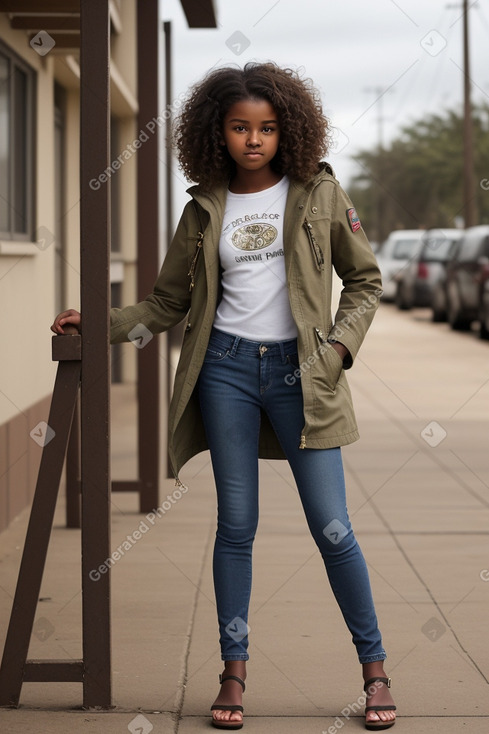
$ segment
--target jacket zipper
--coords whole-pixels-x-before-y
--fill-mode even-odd
[[[190,278],[189,292],[192,292],[195,284],[195,272],[199,255],[201,250],[203,246],[203,240],[204,236],[202,232],[199,230],[195,253],[192,260],[188,274]]]
[[[316,266],[317,270],[322,270],[324,265],[324,258],[323,253],[321,249],[314,236],[311,224],[307,219],[305,219],[303,225],[306,231],[311,248],[313,253]]]
[[[324,335],[323,331],[317,327],[316,326],[314,330],[315,332],[318,339],[319,339],[321,343],[326,344],[328,343],[326,338]],[[305,449],[306,447],[306,438],[305,434],[301,434],[300,440],[299,449]]]
[[[323,331],[317,327],[315,327],[314,330],[315,332],[317,337],[322,344],[329,344],[326,337],[325,336]]]

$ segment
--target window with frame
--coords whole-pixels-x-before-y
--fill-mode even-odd
[[[0,239],[30,241],[32,237],[34,225],[34,150],[33,144],[34,124],[34,100],[35,74],[33,70],[5,46],[0,43]]]

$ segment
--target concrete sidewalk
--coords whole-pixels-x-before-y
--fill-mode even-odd
[[[350,515],[369,567],[399,718],[394,731],[454,734],[464,728],[478,734],[489,730],[489,545],[489,497],[488,486],[489,346],[469,334],[452,333],[445,324],[429,324],[427,311],[402,313],[383,303],[350,376],[362,440],[344,449]],[[179,497],[171,480],[162,483],[161,502],[168,496],[165,513],[113,568],[113,712],[82,712],[80,684],[24,684],[19,710],[0,710],[0,731],[10,734],[85,732],[191,733],[210,730],[210,705],[217,693],[221,668],[211,573],[212,542],[215,531],[215,498],[208,454],[200,454],[181,473],[189,491]],[[321,560],[306,527],[291,475],[286,462],[261,462],[261,517],[254,558],[254,582],[250,617],[251,641],[245,702],[245,731],[318,734],[363,731],[363,717],[350,714],[362,693],[360,670],[352,643],[328,585]],[[64,529],[64,505],[60,498],[29,657],[58,658],[81,657],[79,531]],[[0,642],[3,646],[28,518],[27,511],[0,537]],[[113,477],[128,478],[134,473],[134,434],[128,426],[134,407],[132,387],[114,388]],[[137,513],[135,495],[113,494],[113,549],[146,519]]]

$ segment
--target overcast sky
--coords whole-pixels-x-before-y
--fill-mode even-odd
[[[188,29],[179,0],[162,0],[163,18],[173,22],[174,96],[183,93],[211,67],[271,60],[281,65],[303,70],[305,75],[313,79],[322,96],[324,108],[336,131],[337,145],[328,158],[346,189],[356,169],[352,156],[360,149],[376,147],[379,137],[379,115],[383,118],[382,131],[385,144],[397,135],[401,127],[428,114],[461,107],[463,96],[462,50],[462,3],[455,0],[308,0],[214,0],[219,26],[214,30]],[[473,81],[473,100],[489,102],[489,0],[470,1],[471,61],[471,77]]]

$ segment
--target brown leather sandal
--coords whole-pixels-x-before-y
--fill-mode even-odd
[[[395,724],[396,720],[388,721],[383,721],[379,719],[379,721],[365,721],[365,728],[368,730],[381,730],[389,728]],[[391,686],[391,679],[384,677],[372,677],[365,682],[364,687],[364,691],[367,692],[368,687],[372,684],[378,681],[384,683],[389,689]],[[365,709],[365,715],[370,711],[378,712],[379,711],[396,711],[396,705],[379,705],[377,706],[367,706]]]
[[[212,725],[216,728],[222,729],[237,730],[243,728],[243,721],[223,721],[212,718]],[[211,706],[211,710],[217,710],[233,712],[238,711],[242,713],[244,712],[243,706],[239,705],[215,704]],[[244,694],[245,688],[245,684],[243,680],[237,676],[231,675],[225,676],[219,675],[219,681],[221,685],[228,680],[234,680],[241,684]]]

